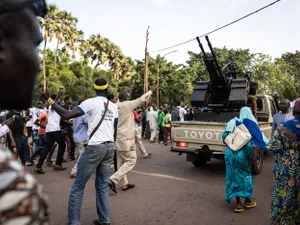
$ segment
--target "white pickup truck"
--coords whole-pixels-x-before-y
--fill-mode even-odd
[[[195,121],[176,122],[172,122],[171,138],[172,142],[171,152],[175,152],[180,154],[187,153],[187,161],[191,161],[196,167],[205,165],[207,161],[210,161],[212,157],[222,159],[224,158],[225,146],[222,140],[222,135],[226,125],[230,119],[239,116],[239,112],[223,112],[219,113],[213,112],[202,112],[197,114]],[[272,97],[265,95],[257,95],[257,119],[261,130],[268,139],[271,135],[271,129],[273,121],[273,117],[278,111],[275,102]],[[252,169],[253,174],[257,175],[261,172],[262,168],[264,151],[258,147],[254,146],[253,152]]]

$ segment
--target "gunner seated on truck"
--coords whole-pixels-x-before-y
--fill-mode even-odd
[[[256,117],[257,111],[257,99],[256,94],[258,87],[258,83],[254,82],[250,82],[250,88],[248,102],[249,104],[250,102],[252,113],[254,116],[255,117]]]

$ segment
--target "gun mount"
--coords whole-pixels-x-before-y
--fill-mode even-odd
[[[208,36],[205,37],[209,47],[211,53],[207,54],[204,49],[199,37],[197,37],[197,40],[202,53],[207,72],[208,72],[210,79],[209,81],[198,81],[195,86],[191,98],[191,102],[192,106],[201,107],[208,107],[213,109],[214,111],[227,109],[238,110],[242,107],[248,104],[249,95],[255,95],[258,86],[256,82],[251,82],[252,72],[245,72],[241,69],[237,68],[236,64],[229,62],[231,63],[226,64],[222,69],[218,62],[216,55],[208,37]]]

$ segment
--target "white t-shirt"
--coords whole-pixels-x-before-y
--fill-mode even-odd
[[[179,108],[179,113],[180,121],[184,121],[184,117],[187,113],[185,109],[182,107]]]
[[[30,108],[29,111],[29,115],[33,117],[26,123],[26,127],[32,127],[34,122],[33,119],[34,109],[36,108]]]
[[[34,124],[34,123],[36,120],[44,111],[43,109],[35,108],[33,108],[32,117],[32,129],[34,130],[38,130],[39,128],[40,127]]]
[[[104,119],[101,125],[88,143],[88,145],[96,145],[109,141],[113,142],[114,140],[114,122],[118,117],[118,111],[117,107],[114,103],[110,102],[109,103],[108,109],[107,111]],[[82,102],[80,106],[77,107],[83,111],[83,113],[84,113],[88,115],[88,138],[98,124],[100,121],[105,110],[105,105],[103,104],[107,102],[107,99],[104,97],[102,97],[98,96],[98,97],[87,99],[86,101]]]
[[[54,132],[62,130],[60,128],[60,120],[61,118],[54,110],[50,109],[53,107],[49,106],[48,115],[48,120],[46,128],[46,133],[50,132]]]
[[[10,130],[7,125],[4,125],[0,124],[0,137],[1,137],[7,134],[9,131]]]

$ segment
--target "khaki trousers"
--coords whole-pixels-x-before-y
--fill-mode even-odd
[[[113,174],[110,178],[113,182],[117,184],[118,182],[121,187],[126,185],[128,184],[127,173],[133,169],[136,164],[137,158],[137,156],[136,151],[117,151],[117,157],[118,171]]]
[[[136,128],[135,131],[135,142],[138,148],[144,157],[148,156],[148,154],[143,144],[142,139],[141,133],[139,128]]]

